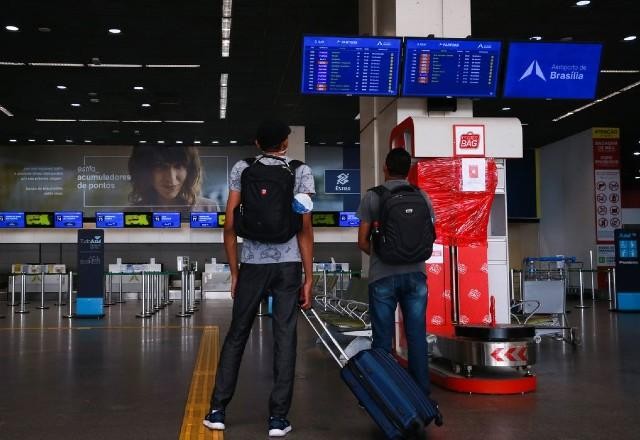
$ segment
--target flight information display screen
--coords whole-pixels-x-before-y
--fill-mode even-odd
[[[497,88],[498,72],[500,60],[501,42],[497,41],[488,41],[422,38],[407,38],[405,42],[405,58],[403,72],[402,96],[463,97],[495,97]]]
[[[54,226],[57,228],[83,228],[83,213],[79,211],[74,212],[54,212]]]
[[[54,227],[54,216],[52,212],[30,212],[25,214],[25,227],[30,228],[50,228]]]
[[[124,228],[124,212],[96,212],[95,216],[97,228]]]
[[[153,212],[153,228],[180,228],[181,224],[180,213],[178,212]]]
[[[0,212],[0,228],[25,228],[25,216],[23,212]]]
[[[218,212],[192,212],[190,216],[190,228],[214,228],[218,227]]]
[[[401,38],[318,36],[303,36],[301,92],[305,94],[315,94],[389,96],[398,95],[399,64],[401,52]]]
[[[360,219],[357,217],[355,212],[340,212],[339,217],[339,227],[358,227],[360,224]]]
[[[131,212],[124,213],[124,228],[141,228],[152,227],[152,213],[148,212],[135,213]]]

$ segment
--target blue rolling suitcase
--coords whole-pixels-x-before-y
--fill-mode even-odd
[[[406,370],[402,368],[390,354],[380,348],[361,351],[350,359],[335,340],[315,311],[310,311],[324,330],[323,334],[315,326],[308,315],[304,314],[307,320],[334,359],[342,366],[341,356],[347,361],[341,371],[341,377],[350,388],[361,404],[390,440],[408,438],[423,431],[424,427],[433,421],[438,426],[442,425],[442,416],[439,411],[437,403],[426,396]],[[338,356],[325,340],[326,335],[341,355]]]

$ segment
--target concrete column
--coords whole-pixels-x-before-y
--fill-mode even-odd
[[[304,162],[306,157],[305,150],[305,126],[290,126],[292,131],[289,136],[287,156],[290,158],[300,160]]]
[[[431,35],[448,38],[464,38],[471,34],[471,15],[470,0],[359,0],[359,27],[361,35],[424,37]],[[361,184],[362,192],[371,187],[382,183],[384,159],[388,151],[388,141],[391,130],[406,117],[415,115],[433,117],[472,117],[472,105],[469,99],[458,99],[456,112],[429,112],[426,98],[410,98],[363,97],[360,101],[360,150]],[[364,274],[368,276],[368,257],[363,254],[362,266]]]

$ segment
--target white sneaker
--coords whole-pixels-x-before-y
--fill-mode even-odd
[[[273,416],[269,418],[269,437],[283,437],[292,430],[291,425],[289,421],[283,418],[279,417],[273,417]]]
[[[225,430],[225,423],[224,425],[225,417],[225,412],[222,410],[214,410],[204,418],[203,423],[207,428],[214,430]]]

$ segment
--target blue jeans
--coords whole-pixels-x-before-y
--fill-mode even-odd
[[[426,335],[426,323],[427,289],[426,276],[420,272],[412,272],[385,277],[369,284],[370,313],[373,337],[372,347],[386,350],[391,353],[395,326],[395,311],[399,302],[403,317],[404,327],[408,348],[408,360],[409,372],[428,397],[430,393],[430,384],[428,374],[428,359]]]

